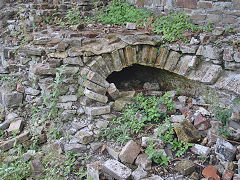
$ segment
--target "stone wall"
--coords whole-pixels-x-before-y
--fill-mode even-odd
[[[174,10],[180,11],[184,11],[191,17],[192,21],[196,24],[202,25],[206,25],[209,21],[215,24],[215,26],[230,27],[235,27],[239,30],[240,16],[240,1],[238,0],[226,0],[228,1],[223,0],[219,1],[219,0],[167,0],[127,0],[127,1],[136,5],[139,7],[142,7],[154,10],[155,11],[161,12],[176,11]]]
[[[51,91],[49,87],[53,82],[58,68],[64,65],[63,74],[67,75],[63,82],[63,87],[67,89],[64,96],[59,97],[59,102],[57,106],[62,108],[69,112],[76,112],[80,107],[87,115],[98,115],[110,112],[110,107],[108,99],[107,92],[111,95],[112,89],[106,79],[113,71],[120,71],[125,67],[135,64],[139,64],[161,69],[173,74],[159,77],[159,83],[163,86],[170,84],[171,88],[178,88],[178,84],[186,84],[187,89],[181,89],[182,93],[186,93],[196,96],[202,95],[206,97],[207,93],[214,94],[214,98],[227,104],[230,104],[232,100],[240,95],[240,76],[239,71],[240,63],[239,58],[240,54],[235,47],[229,44],[232,40],[231,37],[216,36],[203,33],[192,37],[189,45],[182,42],[176,42],[172,44],[163,44],[161,36],[155,35],[146,35],[142,33],[118,34],[98,34],[98,38],[89,38],[89,32],[86,31],[81,33],[68,30],[62,31],[61,30],[53,33],[44,31],[32,34],[33,40],[28,44],[24,46],[12,47],[4,47],[2,50],[2,60],[1,73],[2,77],[7,76],[12,76],[18,79],[15,87],[12,87],[8,83],[1,86],[1,104],[6,107],[13,106],[17,106],[24,102],[34,104],[41,102],[39,98],[41,94]],[[80,75],[73,80],[70,79],[71,75]],[[221,46],[216,46],[216,41],[221,42]],[[184,77],[179,81],[177,78]],[[84,96],[77,96],[82,93]]]

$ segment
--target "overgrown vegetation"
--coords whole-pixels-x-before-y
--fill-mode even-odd
[[[232,110],[227,108],[222,108],[218,106],[217,108],[216,106],[215,113],[215,118],[222,123],[222,127],[221,125],[218,129],[218,135],[220,135],[225,139],[227,139],[229,135],[229,121],[231,117],[232,113]]]
[[[181,157],[188,149],[190,147],[194,144],[190,143],[189,143],[182,140],[179,140],[176,136],[174,129],[174,127],[170,122],[168,118],[165,119],[165,124],[158,127],[158,139],[164,142],[164,144],[170,144],[172,148],[175,152],[175,157]],[[159,152],[158,144],[156,141],[154,144],[154,139],[150,139],[149,142],[150,145],[147,147],[145,153],[148,154],[150,159],[151,159],[156,163],[162,165],[168,165],[170,157],[167,156],[162,153],[161,151]],[[162,133],[160,133],[164,131],[166,132]]]
[[[168,113],[172,111],[175,104],[173,103],[172,98],[171,98],[169,93],[164,94],[162,97],[154,97],[156,96],[145,97],[140,93],[135,97],[133,98],[132,103],[133,104],[128,105],[123,111],[123,116],[116,119],[110,122],[114,127],[115,128],[108,128],[104,129],[104,131],[103,136],[107,137],[109,139],[114,139],[119,142],[124,143],[129,140],[135,135],[143,131],[144,127],[146,127],[148,123],[159,123],[163,121],[166,117]]]

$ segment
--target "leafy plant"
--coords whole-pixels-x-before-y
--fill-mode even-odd
[[[98,15],[97,20],[105,24],[115,24],[120,25],[125,24],[128,22],[143,24],[143,22],[146,22],[152,15],[153,14],[149,11],[142,9],[138,9],[132,5],[122,0],[114,0],[110,6],[109,6]]]
[[[123,111],[123,116],[119,117],[116,119],[110,122],[110,124],[114,127],[112,128],[107,128],[103,129],[103,136],[105,136],[109,139],[115,139],[119,142],[123,143],[131,139],[132,136],[137,133],[142,132],[143,128],[149,123],[158,123],[164,120],[167,115],[167,112],[171,112],[175,104],[173,102],[171,98],[169,93],[164,94],[163,96],[159,97],[152,96],[146,97],[143,96],[140,92],[136,97],[134,97],[131,104],[126,107]],[[166,106],[167,109],[163,108],[162,110],[162,106]]]
[[[158,143],[153,143],[155,142],[151,139],[147,142],[149,142],[149,144],[145,151],[146,154],[148,154],[148,159],[152,159],[155,163],[166,166],[167,164],[168,166],[168,162],[170,159],[170,157],[164,155],[162,151],[158,151],[160,150],[156,148],[157,144]]]
[[[225,139],[227,139],[229,135],[229,120],[231,116],[232,112],[232,110],[230,109],[218,107],[216,107],[215,112],[215,118],[222,123],[222,127],[221,125],[218,129],[218,134],[222,136]]]
[[[202,28],[195,25],[190,22],[190,18],[187,16],[186,16],[184,12],[176,13],[178,12],[173,12],[169,14],[164,16],[163,15],[156,17],[152,25],[153,29],[154,32],[158,34],[162,34],[164,39],[170,42],[172,42],[179,39],[183,39],[183,33],[190,31],[193,32],[198,30],[202,30]]]

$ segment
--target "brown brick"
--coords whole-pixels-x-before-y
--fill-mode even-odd
[[[197,4],[198,0],[177,0],[176,3],[178,7],[183,8],[196,9],[197,8]]]
[[[208,1],[200,1],[197,3],[197,7],[200,8],[212,8],[212,2]]]

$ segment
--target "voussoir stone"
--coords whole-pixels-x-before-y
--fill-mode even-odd
[[[140,152],[140,148],[138,144],[132,140],[130,140],[123,148],[119,155],[120,160],[124,163],[128,163],[132,164]]]
[[[116,160],[110,159],[111,160],[107,160],[102,166],[102,171],[106,173],[114,178],[118,180],[128,180],[130,178],[132,171],[131,173],[131,169],[121,163]]]

